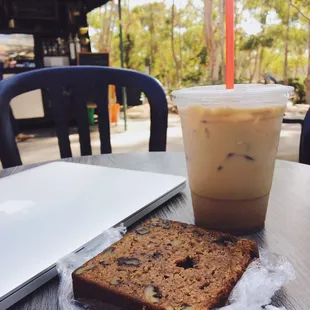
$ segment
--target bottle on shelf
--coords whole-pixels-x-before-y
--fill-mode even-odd
[[[10,19],[8,25],[8,27],[13,29],[14,27],[15,29],[15,20],[14,19]]]
[[[71,33],[69,36],[69,42],[70,56],[71,60],[75,60],[76,58],[75,44],[72,38]]]
[[[63,46],[65,55],[69,57],[69,53],[70,55],[69,51],[69,47],[68,40],[65,40],[64,38],[63,44],[65,45]]]
[[[60,38],[57,39],[58,44],[59,54],[61,56],[65,56],[66,54],[65,48],[65,44],[64,39]]]
[[[56,40],[56,50],[57,56],[61,56],[61,39],[59,36]]]
[[[74,41],[75,42],[75,46],[76,54],[78,55],[81,51],[81,47],[79,38],[77,34],[76,35]]]
[[[48,51],[46,43],[46,41],[43,41],[42,48],[43,46],[43,55],[46,56],[48,55]]]
[[[48,56],[52,56],[53,52],[52,54],[52,44],[51,40],[48,40]]]
[[[57,56],[57,44],[53,39],[52,44],[52,56]]]

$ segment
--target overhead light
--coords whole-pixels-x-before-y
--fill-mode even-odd
[[[88,27],[81,27],[80,26],[79,31],[81,35],[87,34],[88,31]]]

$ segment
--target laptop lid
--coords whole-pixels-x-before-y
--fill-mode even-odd
[[[64,256],[80,249],[104,231],[123,222],[127,227],[185,188],[185,177],[137,171],[62,162],[54,162],[0,179],[0,243],[1,247],[0,264],[0,308],[5,309],[13,304],[56,275],[55,263]]]

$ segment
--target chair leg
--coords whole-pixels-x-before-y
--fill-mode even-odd
[[[303,124],[304,126],[303,122],[299,123],[301,124],[301,132],[300,137],[299,152],[299,163],[302,163],[303,161],[303,131],[304,127]]]
[[[0,121],[0,158],[3,168],[7,168],[22,165],[22,163],[19,152],[16,142],[11,121],[9,114],[9,110],[3,110]]]

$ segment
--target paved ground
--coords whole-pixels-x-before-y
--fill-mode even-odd
[[[125,133],[122,119],[117,126],[111,124],[111,141],[113,153],[134,152],[148,152],[149,130],[150,125],[148,108],[144,106],[144,108],[138,107],[131,108],[129,111],[128,129]],[[36,138],[18,144],[23,163],[26,164],[49,160],[58,159],[60,158],[58,146],[57,142],[57,138],[52,130],[48,131],[36,131]],[[278,154],[278,158],[293,161],[298,161],[298,153],[300,133],[300,125],[296,124],[283,124],[281,134]],[[169,114],[169,125],[168,132],[167,151],[183,151],[182,134],[180,124],[179,116],[174,114]],[[91,137],[93,154],[100,154],[100,146],[99,137],[96,126],[92,127]],[[79,142],[77,133],[72,133],[70,138],[73,156],[79,156]]]

